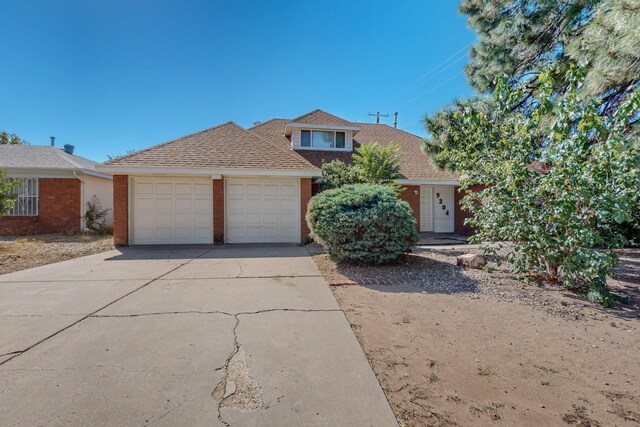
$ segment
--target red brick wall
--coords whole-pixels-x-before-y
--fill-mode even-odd
[[[460,204],[463,197],[464,197],[465,193],[461,191],[459,187],[455,187],[454,192],[455,216],[455,232],[459,234],[466,235],[471,235],[475,233],[475,230],[471,227],[463,223],[468,218],[472,216],[470,212],[462,209]],[[478,191],[482,189],[482,186],[472,186],[471,189],[473,191]]]
[[[128,175],[113,175],[113,200],[114,244],[119,246],[128,245],[129,241],[128,218],[128,188]]]
[[[214,244],[224,244],[224,233],[225,229],[224,222],[225,217],[224,204],[225,197],[224,194],[224,179],[213,179],[213,238]]]
[[[300,236],[302,242],[310,234],[310,230],[307,223],[305,216],[306,216],[307,208],[309,202],[312,196],[312,178],[300,178],[300,197],[301,207],[300,211],[301,215],[301,232]]]
[[[38,215],[27,217],[0,217],[0,234],[56,233],[81,231],[81,182],[75,178],[40,178],[38,182],[39,188]]]
[[[414,186],[403,186],[404,190],[399,196],[400,199],[408,202],[413,212],[414,219],[416,220],[416,228],[419,232],[420,226],[420,185]]]

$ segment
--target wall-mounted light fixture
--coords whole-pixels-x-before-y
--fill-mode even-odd
[[[413,190],[414,195],[416,195],[416,197],[419,193],[420,192],[416,189]]]

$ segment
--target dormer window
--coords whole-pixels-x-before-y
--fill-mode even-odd
[[[301,147],[307,148],[328,149],[345,149],[346,133],[341,131],[308,130],[301,130],[301,142],[300,140]]]

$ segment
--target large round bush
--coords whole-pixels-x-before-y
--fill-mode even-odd
[[[363,264],[377,264],[394,261],[410,248],[419,238],[415,228],[415,223],[410,206],[405,202],[398,199],[394,190],[386,186],[369,184],[354,184],[322,192],[311,199],[306,216],[313,238],[324,247],[328,254],[335,260],[348,260]]]

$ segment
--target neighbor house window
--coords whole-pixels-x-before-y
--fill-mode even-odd
[[[309,148],[330,149],[345,149],[345,132],[331,131],[301,130],[301,146]]]
[[[5,215],[10,216],[38,216],[38,178],[25,178],[23,179],[11,179],[19,182],[14,188],[14,192],[19,196],[16,200],[12,209],[8,211]]]

